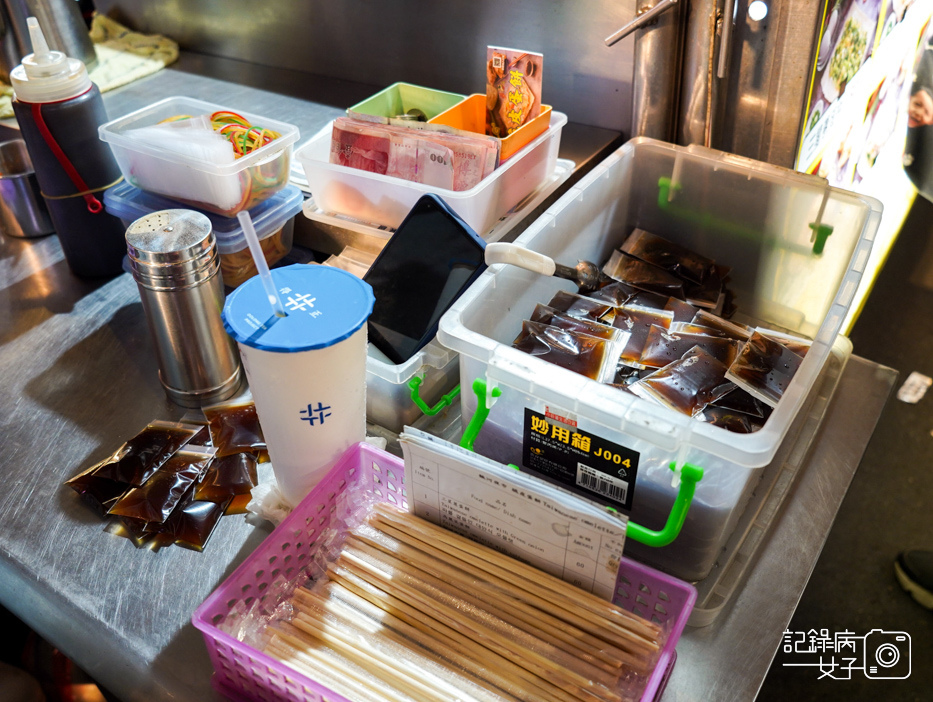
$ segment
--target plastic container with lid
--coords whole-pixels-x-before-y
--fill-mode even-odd
[[[289,185],[253,208],[249,212],[267,262],[270,266],[278,262],[290,252],[293,240],[294,216],[301,211],[304,196],[298,187]],[[256,268],[246,242],[242,227],[236,218],[223,217],[213,213],[205,212],[213,227],[220,259],[220,268],[224,283],[228,287],[235,287],[256,274]],[[143,191],[125,182],[104,192],[104,205],[109,213],[121,219],[126,227],[139,218],[158,210],[177,208],[180,204],[170,199]]]
[[[505,463],[525,464],[528,413],[563,418],[579,431],[632,452],[638,458],[635,478],[626,483],[632,499],[631,519],[654,530],[663,527],[675,497],[669,464],[691,463],[704,469],[680,536],[668,547],[649,549],[652,564],[689,581],[706,578],[734,529],[766,466],[773,461],[800,412],[806,411],[864,271],[881,216],[881,205],[874,199],[828,186],[824,179],[700,147],[680,147],[648,139],[636,139],[619,148],[548,209],[516,242],[560,261],[604,261],[634,227],[644,228],[732,268],[728,287],[735,293],[736,321],[782,328],[815,340],[764,428],[752,434],[738,434],[704,423],[512,349],[510,344],[537,303],[546,303],[558,289],[570,290],[571,284],[508,266],[491,266],[440,320],[438,342],[459,353],[462,385],[481,377],[501,390],[475,443],[476,451]],[[463,417],[472,418],[477,402],[472,393],[461,393]],[[578,481],[586,483],[586,472],[578,465]]]
[[[421,196],[429,192],[437,194],[481,236],[485,236],[501,218],[551,177],[556,167],[562,129],[568,120],[565,114],[552,110],[549,128],[471,189],[456,191],[433,187],[394,177],[330,163],[330,155],[333,121],[296,151],[296,157],[303,167],[314,200],[323,211],[345,215],[365,222],[397,228]]]
[[[282,190],[288,182],[292,149],[299,136],[299,129],[292,125],[247,112],[233,110],[254,126],[278,132],[280,136],[269,143],[230,162],[221,164],[206,161],[195,153],[182,153],[153,145],[134,137],[132,129],[152,126],[179,115],[200,116],[230,109],[222,106],[187,97],[176,96],[167,98],[99,127],[99,138],[109,145],[124,176],[129,183],[144,190],[169,197],[199,209],[230,217],[245,209],[250,209]]]
[[[282,497],[293,506],[316,485],[348,447],[365,438],[367,321],[375,301],[371,285],[340,269],[317,265],[296,264],[271,270],[271,278],[284,306],[285,316],[276,316],[261,278],[255,276],[228,296],[223,311],[224,328],[238,343],[243,364],[269,451],[273,469]]]
[[[431,119],[464,99],[464,95],[437,90],[402,82],[398,82],[389,86],[383,90],[347,109],[348,115],[356,114],[388,118],[395,118],[401,115],[423,115],[426,120]]]

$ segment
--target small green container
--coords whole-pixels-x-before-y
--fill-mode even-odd
[[[435,90],[415,85],[399,82],[390,86],[361,102],[347,109],[347,114],[352,117],[354,113],[386,118],[393,118],[408,113],[409,110],[416,109],[424,113],[426,120],[430,120],[465,99],[464,95]]]

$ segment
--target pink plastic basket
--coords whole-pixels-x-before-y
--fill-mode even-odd
[[[272,585],[296,579],[319,547],[320,537],[326,532],[335,512],[337,496],[347,490],[369,490],[384,501],[405,507],[403,463],[396,457],[362,443],[350,448],[325,478],[246,560],[216,589],[194,613],[192,623],[202,632],[215,672],[213,683],[216,689],[229,697],[257,702],[350,702],[317,682],[293,670],[222,631],[220,625],[229,626],[242,608],[251,605],[257,597],[263,605],[275,605],[266,601],[277,588]],[[696,591],[693,586],[623,557],[621,562],[614,601],[617,605],[660,623],[671,622],[670,635],[643,695],[642,702],[657,699],[665,686],[675,659],[675,647],[695,603]]]

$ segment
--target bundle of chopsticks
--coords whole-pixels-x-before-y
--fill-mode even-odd
[[[291,601],[295,615],[290,622],[270,624],[265,652],[347,698],[364,702],[440,701],[619,702],[637,697],[661,650],[661,627],[548,574],[393,507],[376,504],[367,521],[349,533],[339,557],[328,566],[327,577],[309,589],[297,588]]]

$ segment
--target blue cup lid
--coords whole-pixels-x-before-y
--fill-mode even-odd
[[[301,264],[272,269],[272,277],[287,313],[286,318],[274,315],[260,277],[254,276],[241,285],[228,296],[222,313],[225,330],[239,343],[266,351],[292,353],[329,347],[351,336],[365,324],[373,309],[374,297],[371,286],[348,272],[328,266]]]

